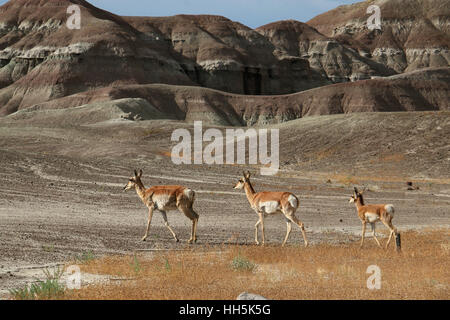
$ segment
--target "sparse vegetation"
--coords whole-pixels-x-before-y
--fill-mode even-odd
[[[138,260],[136,253],[133,258],[133,262],[130,264],[136,276],[140,273],[141,269],[141,265],[139,259]]]
[[[164,269],[168,272],[170,272],[172,268],[171,267],[170,263],[167,257],[163,257],[164,265]]]
[[[59,299],[63,297],[65,291],[64,286],[60,283],[60,279],[63,273],[63,269],[58,267],[52,272],[47,269],[44,270],[45,280],[39,280],[35,283],[30,284],[25,286],[21,288],[15,289],[10,290],[10,294],[14,299],[19,300],[44,300]]]
[[[46,252],[50,253],[55,252],[55,245],[53,244],[49,245],[42,245],[42,249],[45,253]]]
[[[347,186],[356,185],[360,184],[359,183],[358,179],[356,177],[349,175],[340,175],[336,174],[332,176],[330,180],[333,182],[335,182],[343,184]]]
[[[329,148],[323,149],[315,153],[316,159],[317,160],[322,160],[330,158],[334,153],[336,153],[337,148],[335,147],[331,147],[333,148]]]
[[[233,258],[231,265],[231,268],[236,271],[252,271],[255,269],[256,265],[248,259],[240,254],[240,251],[237,256]]]
[[[400,162],[405,161],[405,155],[403,154],[398,153],[394,154],[390,154],[381,156],[379,156],[379,161],[386,162]]]
[[[448,229],[444,229],[425,233],[407,232],[402,234],[403,250],[401,254],[396,254],[392,246],[387,251],[378,248],[372,239],[368,239],[366,247],[359,251],[358,242],[343,245],[321,244],[306,248],[270,246],[263,247],[251,246],[242,246],[220,247],[182,252],[166,252],[139,257],[140,271],[138,278],[118,284],[95,285],[67,292],[64,298],[69,299],[234,299],[241,291],[252,291],[272,299],[449,299],[450,277],[448,270],[450,259],[448,247],[450,234]],[[135,257],[113,256],[89,261],[81,266],[83,271],[91,273],[128,276],[132,277],[136,275],[130,263]],[[382,286],[380,290],[369,290],[366,285],[369,276],[366,272],[369,265],[378,265],[382,273]]]
[[[85,251],[80,254],[75,256],[74,259],[77,263],[85,263],[93,260],[96,258],[92,250],[88,250],[90,251]]]

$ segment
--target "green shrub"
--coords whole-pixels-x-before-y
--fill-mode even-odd
[[[8,290],[14,299],[19,300],[45,300],[56,299],[60,298],[64,295],[65,287],[60,283],[60,279],[63,273],[63,269],[58,268],[52,273],[47,269],[44,270],[44,274],[46,277],[45,281],[40,280],[28,286],[28,285],[22,288]]]
[[[95,256],[92,250],[88,251],[86,251],[81,253],[80,255],[76,255],[74,260],[80,263],[86,263],[91,261],[95,259]]]
[[[239,254],[237,256],[233,258],[233,260],[231,264],[231,268],[236,271],[252,271],[255,269],[256,265],[245,257],[244,257]]]
[[[133,258],[133,262],[130,265],[133,269],[136,276],[140,273],[142,268],[139,260],[138,259],[136,253]]]

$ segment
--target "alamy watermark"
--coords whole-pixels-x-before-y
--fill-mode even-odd
[[[81,289],[81,271],[79,266],[77,265],[71,265],[67,267],[66,272],[67,273],[66,284],[67,289],[71,289],[72,290],[76,289],[77,290]]]
[[[70,15],[67,20],[66,23],[67,28],[71,30],[77,29],[81,29],[81,11],[79,6],[77,5],[72,5],[67,8],[67,14],[71,14]]]
[[[381,288],[381,270],[377,265],[372,265],[367,268],[366,272],[367,274],[371,274],[367,280],[367,288],[370,290],[380,290]]]
[[[366,14],[373,14],[368,18],[367,23],[367,25],[368,29],[372,31],[376,29],[381,31],[381,10],[379,6],[377,5],[372,5],[367,8]]]
[[[178,142],[172,149],[171,154],[171,158],[173,163],[178,165],[183,164],[206,164],[210,165],[215,164],[220,165],[225,164],[250,164],[255,165],[259,164],[263,166],[259,172],[263,175],[275,175],[279,169],[279,129],[261,129],[257,130],[252,128],[246,130],[242,129],[226,129],[225,134],[220,130],[216,128],[211,128],[204,131],[202,121],[194,121],[194,135],[192,136],[190,131],[186,129],[178,129],[174,130],[171,137],[171,141]],[[270,155],[268,154],[269,144],[269,130],[270,132]],[[247,149],[248,151],[248,163],[246,161]],[[204,142],[209,142],[203,149]],[[247,144],[248,139],[248,149],[246,148]]]

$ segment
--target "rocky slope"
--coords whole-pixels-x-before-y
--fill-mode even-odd
[[[231,124],[249,124],[288,120],[310,114],[323,114],[358,111],[427,110],[447,109],[448,85],[441,77],[448,77],[446,71],[434,67],[424,72],[425,78],[411,81],[409,73],[405,78],[364,81],[359,80],[391,76],[401,72],[428,66],[448,67],[448,57],[442,49],[448,41],[448,14],[442,6],[443,0],[433,0],[432,4],[443,10],[425,11],[431,4],[415,2],[410,6],[405,3],[405,10],[393,7],[403,19],[398,22],[400,26],[407,21],[421,21],[430,27],[427,39],[416,35],[419,29],[403,30],[392,28],[380,35],[366,34],[359,15],[369,2],[340,8],[310,21],[310,25],[295,21],[281,21],[266,25],[254,30],[224,17],[204,15],[182,15],[171,17],[120,17],[97,8],[82,0],[12,0],[0,7],[0,117],[31,107],[49,106],[59,108],[82,105],[96,101],[132,98],[141,98],[161,109],[162,113],[174,112],[170,117],[180,119],[193,119],[194,109],[198,117],[208,109],[213,117],[212,122]],[[81,30],[71,30],[66,27],[67,7],[75,3],[81,7]],[[388,48],[391,53],[394,47],[405,55],[376,55],[383,48]],[[380,1],[383,10],[389,9],[401,0]],[[194,96],[199,102],[195,104],[184,102]],[[293,98],[283,95],[302,91]],[[406,53],[417,54],[416,58],[408,58]],[[330,85],[341,82],[351,82],[340,86]],[[319,91],[306,91],[321,86]],[[433,52],[425,58],[424,51]],[[177,85],[172,87],[151,84]],[[180,98],[180,87],[184,93]],[[218,92],[206,88],[224,91]]]
[[[313,18],[308,24],[327,36],[356,50],[362,55],[368,57],[393,69],[398,72],[411,71],[426,67],[435,67],[448,66],[450,61],[450,6],[448,0],[369,0],[350,5],[342,6]],[[379,5],[381,15],[381,30],[369,30],[367,26],[367,19],[371,16],[366,10],[371,5]]]
[[[386,76],[395,74],[396,72],[382,64],[371,60],[362,56],[356,51],[341,44],[335,39],[325,36],[306,24],[293,20],[288,20],[269,24],[256,29],[260,34],[269,39],[274,46],[276,55],[280,57],[296,57],[303,58],[308,60],[312,69],[333,82],[338,82],[355,81],[365,79],[369,79],[373,76]]]
[[[157,84],[151,85],[127,85],[84,92],[33,106],[7,117],[11,119],[28,119],[32,122],[45,118],[47,122],[72,122],[76,124],[92,124],[92,119],[88,120],[91,113],[93,118],[101,121],[123,119],[133,120],[174,119],[190,121],[197,120],[216,125],[264,125],[283,122],[309,116],[367,112],[415,111],[450,111],[450,92],[448,87],[450,82],[450,68],[429,69],[383,78],[331,85],[288,95],[266,96],[238,95],[200,87],[174,86]],[[122,106],[126,98],[134,98],[127,112],[131,116],[124,116],[123,112],[117,114],[116,109],[124,110]],[[82,106],[83,108],[63,114],[61,108],[72,108]],[[148,112],[144,113],[142,108],[147,108]],[[103,112],[102,116],[96,115]]]
[[[120,17],[99,9],[82,0],[49,0],[45,1],[23,0],[12,0],[0,7],[0,89],[0,103],[3,107],[0,114],[7,114],[39,102],[46,101],[86,90],[119,84],[134,84],[161,83],[183,85],[199,85],[225,91],[246,94],[272,94],[296,92],[329,83],[328,80],[312,71],[306,59],[294,57],[280,59],[273,54],[273,45],[256,31],[222,17],[212,16],[179,16],[164,18],[150,18]],[[67,8],[76,3],[81,9],[81,30],[71,30],[66,26]]]
[[[283,152],[280,158],[282,165],[293,170],[298,170],[303,167],[304,171],[327,170],[331,172],[350,172],[352,176],[364,176],[376,179],[380,177],[389,177],[393,180],[400,176],[412,176],[416,179],[422,179],[431,176],[439,178],[448,178],[450,170],[450,146],[446,141],[450,133],[450,112],[446,111],[439,112],[404,112],[339,115],[304,118],[277,125],[280,130],[280,148]],[[340,177],[344,180],[349,177],[344,174]],[[399,180],[403,183],[408,180]]]
[[[7,114],[41,101],[47,101],[78,92],[115,84],[148,83],[160,82],[175,84],[194,84],[185,73],[174,57],[176,53],[167,45],[157,43],[149,46],[147,41],[141,37],[141,33],[136,30],[120,17],[94,7],[82,0],[50,0],[44,1],[14,0],[0,7],[0,59],[2,68],[0,70],[0,96],[1,114]],[[65,23],[68,17],[66,10],[70,4],[77,4],[81,7],[82,26],[80,30],[69,30]]]
[[[275,47],[268,39],[257,32],[241,24],[219,16],[201,15],[197,16],[189,15],[180,15],[172,17],[157,18],[141,17],[125,17],[127,22],[142,33],[146,37],[153,39],[159,39],[170,44],[174,51],[178,53],[181,66],[192,81],[202,86],[229,92],[247,94],[276,94],[296,92],[328,83],[327,79],[317,74],[311,70],[307,59],[296,56],[287,56],[281,57],[274,54]]]

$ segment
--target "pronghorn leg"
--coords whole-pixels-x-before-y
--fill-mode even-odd
[[[387,249],[391,241],[393,235],[394,235],[396,239],[397,235],[397,232],[395,228],[389,220],[389,222],[382,220],[383,224],[390,230],[390,234],[387,242],[386,245],[385,249]]]
[[[255,225],[255,241],[256,245],[259,245],[258,234],[258,229],[261,222],[261,219],[259,219]]]
[[[179,203],[178,208],[186,217],[188,217],[192,222],[191,236],[187,243],[191,243],[190,244],[197,241],[196,231],[198,222],[199,216],[191,207],[187,207]]]
[[[194,212],[196,217],[194,218],[192,227],[191,236],[193,242],[197,242],[197,228],[199,216],[198,215],[196,212]]]
[[[287,230],[285,238],[282,244],[282,246],[286,246],[285,245],[288,239],[291,232],[292,224],[290,220],[288,220],[286,221],[287,225]]]
[[[186,208],[185,210],[190,213],[189,214],[188,217],[191,219],[192,223],[191,234],[191,238],[187,242],[191,244],[197,242],[197,238],[196,234],[199,216],[192,208]]]
[[[165,225],[169,230],[172,234],[174,238],[176,241],[177,243],[179,240],[176,235],[175,233],[170,226],[168,222],[167,215],[165,211],[162,211],[160,210],[161,213],[165,223]]]
[[[304,225],[293,213],[292,215],[288,215],[287,218],[293,222],[297,225],[298,225],[301,230],[305,245],[306,248],[308,246],[308,242],[306,236]]]
[[[382,247],[379,241],[376,236],[375,227],[376,226],[375,223],[371,223],[372,230],[374,239],[375,239],[379,247],[382,248]]]
[[[265,244],[265,234],[264,219],[264,215],[261,211],[261,213],[259,213],[260,217],[260,221],[262,237],[262,246],[266,245]]]
[[[388,240],[386,244],[385,250],[386,249],[388,249],[390,243],[392,238],[393,232],[391,229],[390,234]]]
[[[362,248],[364,241],[365,234],[366,228],[366,223],[364,220],[362,223],[362,237],[360,245],[360,248]]]
[[[150,207],[149,209],[148,220],[146,232],[143,238],[142,237],[142,241],[146,241],[146,240],[148,236],[151,223],[153,214],[153,207]]]

